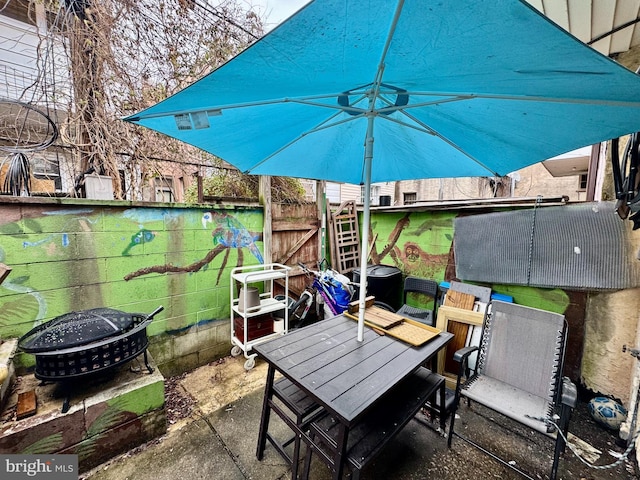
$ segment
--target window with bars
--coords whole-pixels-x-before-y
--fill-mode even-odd
[[[62,189],[62,183],[60,175],[60,163],[57,154],[47,154],[41,153],[30,158],[30,162],[33,174],[35,178],[45,180],[53,180],[55,188],[58,191]]]
[[[407,192],[403,193],[403,204],[406,205],[412,204],[417,202],[417,193],[415,192]]]

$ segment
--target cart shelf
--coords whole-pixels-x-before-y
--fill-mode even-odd
[[[230,298],[231,310],[230,314],[231,324],[231,340],[232,346],[231,353],[234,357],[243,353],[246,359],[244,367],[247,371],[254,367],[257,354],[250,353],[254,345],[286,333],[288,329],[288,311],[287,307],[288,287],[288,276],[290,267],[280,264],[274,263],[272,264],[247,266],[234,268],[231,273],[230,292]],[[284,323],[284,328],[277,331],[266,331],[261,328],[259,337],[255,337],[255,332],[250,332],[251,322],[255,322],[266,316],[279,311],[283,311]],[[243,309],[239,308],[240,292],[252,284],[259,284],[264,292],[259,294],[261,304]],[[274,297],[274,280],[284,280],[284,295],[281,300]],[[236,283],[240,286],[237,296],[235,292]]]

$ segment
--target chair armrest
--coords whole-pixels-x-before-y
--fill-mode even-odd
[[[464,347],[456,351],[453,356],[453,360],[459,363],[467,359],[471,353],[480,349],[476,346],[467,346],[469,347]]]
[[[561,401],[562,405],[568,406],[572,408],[575,408],[577,404],[577,388],[575,384],[567,377],[563,377],[562,380]]]
[[[459,363],[460,367],[457,377],[456,388],[456,398],[459,398],[459,390],[462,383],[462,378],[464,377],[469,378],[470,374],[470,370],[468,366],[468,360],[470,355],[474,352],[479,350],[479,346],[468,346],[460,349],[455,352],[453,356],[453,360]],[[456,405],[458,400],[456,399]],[[475,369],[474,372],[475,375]]]

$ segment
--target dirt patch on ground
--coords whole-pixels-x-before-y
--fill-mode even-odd
[[[244,368],[245,357],[241,356],[236,358],[228,357],[223,358],[182,375],[170,378],[165,381],[167,419],[169,426],[169,430],[181,428],[184,423],[209,414],[221,408],[226,407],[256,389],[263,389],[266,381],[267,365],[258,359],[255,367],[247,372]]]
[[[165,409],[168,426],[170,426],[193,415],[194,411],[197,407],[197,401],[185,390],[181,384],[187,376],[187,373],[184,374],[166,379],[165,382]]]

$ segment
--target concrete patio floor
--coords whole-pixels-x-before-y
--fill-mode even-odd
[[[290,469],[273,448],[268,444],[263,461],[256,460],[255,451],[267,366],[259,359],[255,368],[248,372],[243,369],[244,357],[228,357],[182,376],[167,380],[167,414],[170,424],[167,435],[139,447],[81,475],[81,480],[197,480],[276,480],[290,478]],[[428,417],[419,414],[361,475],[361,479],[408,480],[428,479],[475,480],[492,478],[515,479],[522,477],[456,438],[451,449],[447,448],[446,439],[429,425]],[[458,425],[501,451],[535,478],[549,478],[553,442],[510,422],[499,425],[488,420],[493,414],[475,407],[473,412],[461,409]],[[570,432],[601,452],[590,459],[599,465],[612,464],[624,449],[616,445],[617,436],[599,427],[588,415],[585,404],[581,403],[574,414],[570,428]],[[591,469],[583,463],[568,449],[560,463],[559,479],[572,480],[638,479],[638,468],[635,460],[629,458],[613,469]],[[331,479],[328,468],[314,459],[310,479]],[[271,431],[284,435],[287,429],[280,422],[272,420]]]

